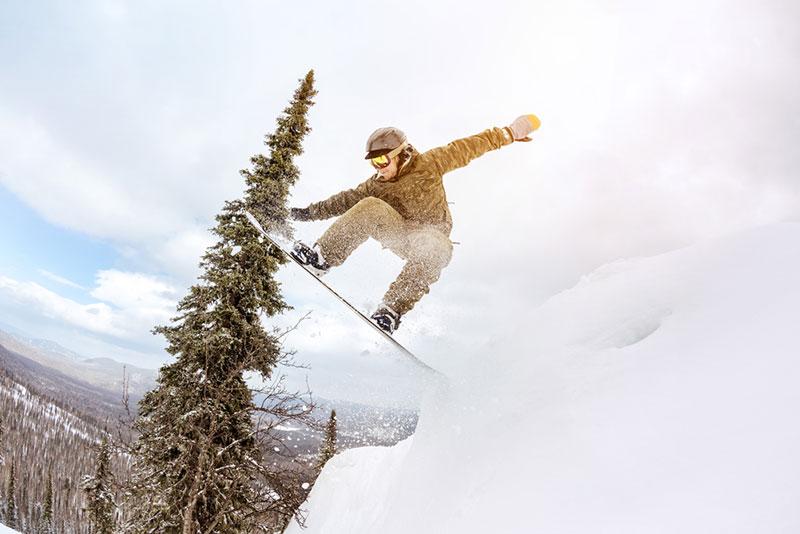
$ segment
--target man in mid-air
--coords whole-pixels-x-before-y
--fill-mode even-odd
[[[376,173],[356,187],[336,194],[327,199],[304,208],[292,208],[289,216],[298,221],[319,220],[339,216],[312,247],[298,241],[291,254],[320,277],[332,267],[341,265],[356,248],[371,237],[406,261],[404,268],[385,294],[382,303],[371,317],[380,328],[391,335],[398,327],[402,318],[429,290],[451,258],[453,245],[449,238],[452,222],[442,178],[444,174],[461,167],[487,152],[518,141],[531,141],[528,135],[539,127],[541,121],[534,115],[522,115],[505,127],[488,129],[478,134],[420,153],[410,144],[402,131],[392,127],[380,128],[371,134],[366,145],[367,157]]]

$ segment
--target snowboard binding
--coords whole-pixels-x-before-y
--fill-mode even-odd
[[[313,248],[297,240],[294,245],[290,255],[314,274],[319,277],[323,275],[330,269],[330,265],[325,261],[316,244]]]
[[[400,321],[400,315],[386,305],[381,305],[371,316],[371,318],[380,329],[391,335],[399,327]]]

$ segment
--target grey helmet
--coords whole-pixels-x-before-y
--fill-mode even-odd
[[[366,144],[367,155],[364,159],[369,159],[386,154],[407,142],[406,134],[397,128],[391,127],[385,127],[375,130],[369,137]]]

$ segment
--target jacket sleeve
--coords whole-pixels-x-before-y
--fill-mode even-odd
[[[474,159],[490,151],[512,143],[513,139],[505,129],[499,128],[492,128],[472,136],[456,140],[444,146],[429,150],[424,154],[426,159],[438,170],[439,174],[444,174],[458,168],[465,166]]]
[[[325,200],[311,204],[307,207],[311,220],[318,220],[325,219],[343,214],[357,203],[364,198],[371,196],[372,185],[372,176],[369,179],[359,185],[355,188],[343,191],[336,194]]]

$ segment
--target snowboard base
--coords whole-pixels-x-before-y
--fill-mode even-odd
[[[288,258],[302,269],[319,283],[329,292],[340,301],[368,325],[374,331],[380,335],[396,349],[417,366],[429,372],[440,374],[438,371],[428,365],[417,357],[389,334],[383,330],[368,317],[349,302],[318,276],[299,261],[275,238],[270,235],[250,212],[244,211],[245,216],[261,235],[277,248]]]

